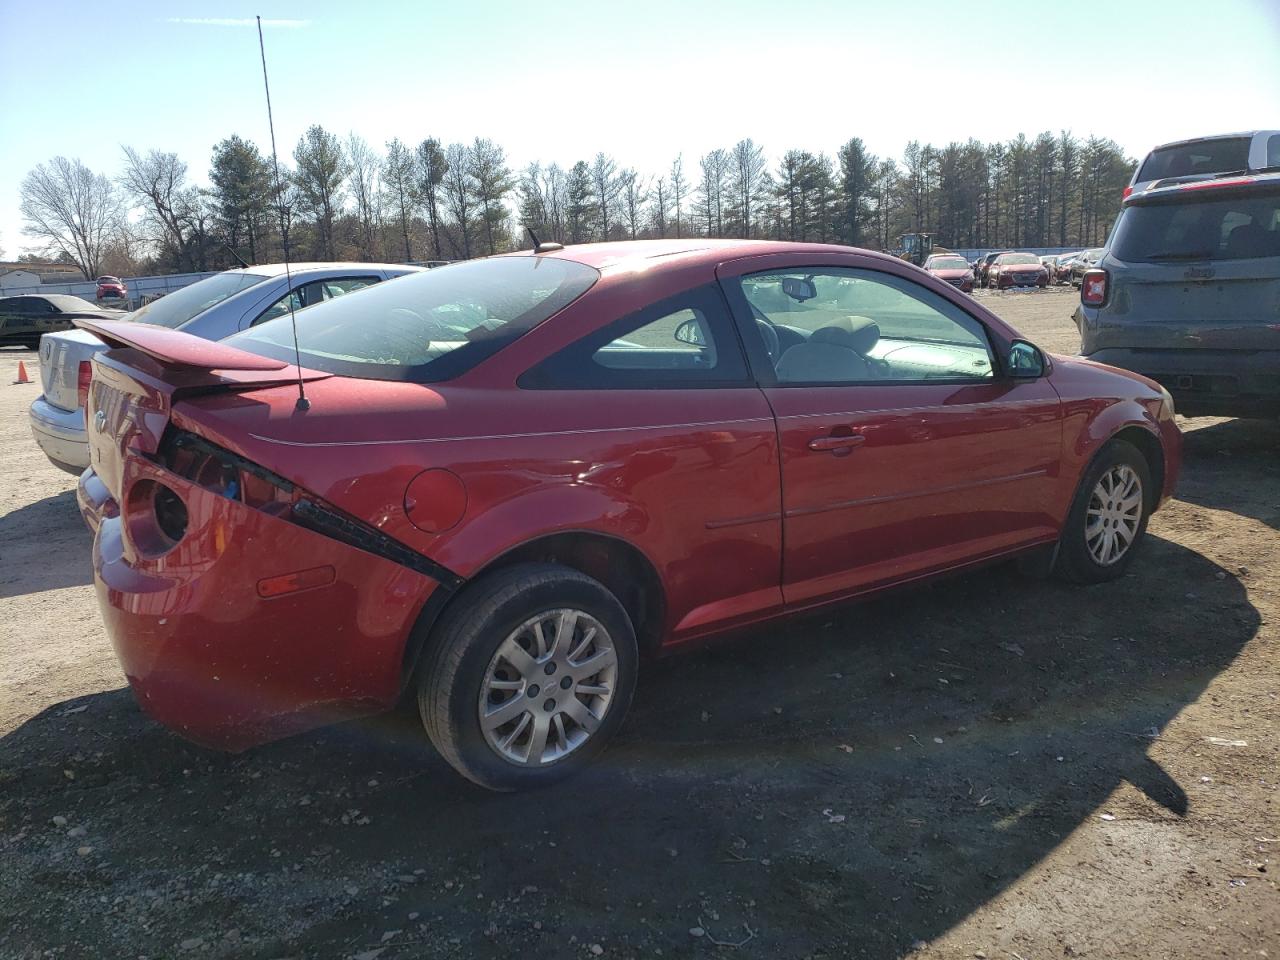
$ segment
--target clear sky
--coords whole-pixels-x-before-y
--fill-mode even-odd
[[[32,166],[61,153],[114,176],[121,169],[121,144],[176,151],[204,184],[212,145],[233,132],[269,146],[253,15],[276,21],[265,30],[281,159],[312,122],[344,135],[353,129],[377,146],[395,135],[412,144],[429,135],[448,142],[486,135],[503,145],[514,167],[535,159],[569,164],[603,150],[644,173],[662,173],[679,151],[690,168],[709,149],[752,136],[773,159],[790,147],[831,152],[851,136],[861,136],[875,154],[899,156],[909,138],[939,144],[973,137],[987,141],[1047,130],[1111,137],[1136,158],[1158,142],[1207,133],[1280,126],[1280,0],[1103,0],[1087,4],[957,0],[739,0],[735,2],[586,0],[319,2],[89,2],[0,0],[0,249],[11,258],[23,249],[17,185]]]

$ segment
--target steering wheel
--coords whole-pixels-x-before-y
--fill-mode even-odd
[[[774,326],[765,314],[748,299],[747,304],[755,320],[766,349],[770,362],[776,365],[781,352],[780,339]]]
[[[765,320],[757,318],[757,326],[764,342],[765,348],[771,362],[776,364],[780,351],[780,344],[778,335],[772,324]]]

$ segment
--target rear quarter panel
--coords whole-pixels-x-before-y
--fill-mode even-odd
[[[490,391],[389,383],[339,402],[338,391],[353,382],[334,379],[310,385],[311,413],[288,412],[295,394],[286,388],[179,403],[173,420],[272,469],[468,579],[521,544],[559,532],[586,531],[624,540],[645,555],[665,585],[667,632],[692,634],[771,610],[780,602],[780,495],[776,432],[766,400],[755,388],[687,391]],[[446,469],[459,477],[465,490],[463,515],[448,529],[428,533],[409,521],[404,498],[411,481],[427,469]],[[280,422],[328,410],[334,415],[289,427]]]

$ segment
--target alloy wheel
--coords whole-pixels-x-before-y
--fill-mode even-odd
[[[1110,566],[1122,558],[1133,544],[1142,520],[1143,494],[1141,481],[1135,470],[1127,464],[1118,464],[1105,472],[1099,479],[1092,492],[1086,513],[1085,541],[1093,558],[1101,566]]]
[[[612,702],[617,683],[617,655],[608,631],[598,620],[580,609],[555,609],[529,618],[507,636],[489,663],[481,688],[478,719],[487,744],[503,759],[521,766],[543,766],[556,762],[586,743],[599,727]]]

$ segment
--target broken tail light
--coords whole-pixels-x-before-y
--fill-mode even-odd
[[[1109,278],[1107,272],[1101,269],[1090,269],[1084,273],[1080,289],[1081,301],[1084,306],[1097,308],[1105,305],[1108,296]]]
[[[92,377],[92,365],[90,361],[83,360],[78,363],[77,374],[77,404],[79,408],[87,410],[88,399]]]

